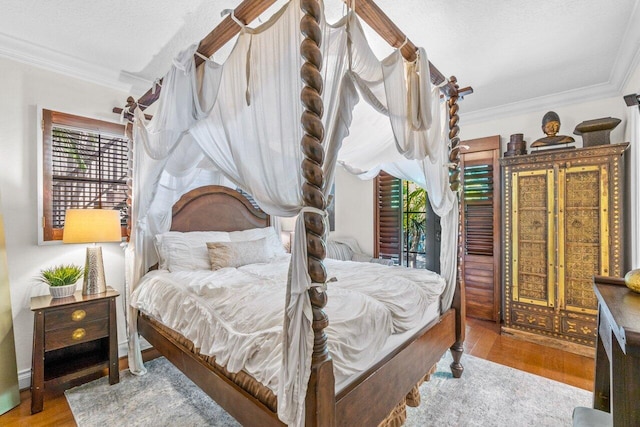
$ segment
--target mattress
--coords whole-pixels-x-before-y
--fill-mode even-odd
[[[191,341],[200,354],[215,357],[215,361],[231,373],[244,371],[275,393],[277,389],[278,371],[281,363],[283,314],[289,258],[281,257],[269,264],[252,264],[237,268],[226,268],[215,271],[206,270],[173,272],[162,270],[151,272],[144,277],[132,295],[131,305]],[[325,265],[329,276],[327,313],[330,323],[327,329],[328,347],[333,359],[337,393],[358,376],[439,315],[439,297],[445,288],[444,280],[436,274],[428,271],[385,266],[374,264],[326,260]]]

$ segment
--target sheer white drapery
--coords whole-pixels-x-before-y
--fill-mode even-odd
[[[207,60],[197,71],[193,61],[194,45],[181,53],[165,78],[157,112],[149,124],[137,110],[134,127],[134,189],[132,220],[135,228],[128,250],[127,282],[131,291],[140,277],[157,259],[151,242],[154,236],[169,229],[172,204],[187,190],[210,179],[215,182],[225,179],[250,193],[262,209],[270,215],[289,217],[305,211],[301,190],[303,179],[300,170],[303,157],[300,147],[302,132],[299,122],[303,109],[299,99],[302,86],[299,76],[302,60],[299,53],[301,13],[298,0],[293,0],[257,29],[243,28],[224,66]],[[371,52],[356,16],[350,13],[334,26],[321,21],[324,88],[322,94],[324,109],[325,191],[330,188],[342,142],[349,133],[360,93],[374,108],[358,109],[359,120],[391,123],[385,133],[373,134],[361,128],[354,134],[368,142],[365,153],[377,152],[380,156],[368,160],[374,167],[396,156],[423,169],[444,170],[440,163],[446,151],[441,135],[441,120],[431,99],[438,98],[437,89],[430,86],[425,52],[421,49],[417,63],[407,64],[397,51],[381,62]],[[295,233],[285,321],[283,363],[278,386],[278,417],[291,426],[304,424],[304,404],[310,368],[313,339],[311,308],[307,291],[313,285],[307,272],[304,222],[299,214]],[[130,366],[133,373],[143,373],[134,315],[130,315]],[[443,195],[433,206],[446,206],[448,199]],[[440,181],[435,181],[434,187],[440,187]]]

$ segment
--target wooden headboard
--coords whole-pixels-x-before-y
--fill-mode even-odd
[[[196,188],[184,194],[173,206],[171,231],[234,231],[266,227],[270,225],[270,216],[255,207],[241,194],[237,191],[227,187],[213,185]]]

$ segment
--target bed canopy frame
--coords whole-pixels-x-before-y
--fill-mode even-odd
[[[321,96],[323,82],[321,73],[322,57],[319,47],[322,35],[319,23],[322,11],[319,0],[301,0],[302,18],[299,26],[303,37],[300,49],[303,62],[300,72],[303,86],[300,97],[304,108],[301,119],[303,130],[301,145],[304,156],[301,167],[304,180],[302,191],[305,206],[326,211],[327,203],[321,189],[325,179],[322,167],[324,155],[322,145],[325,131],[322,123],[323,103]],[[313,287],[308,290],[312,308],[314,340],[310,376],[306,398],[306,426],[331,426],[341,424],[336,418],[339,404],[339,396],[335,398],[332,360],[327,348],[327,337],[324,331],[329,321],[324,311],[327,301],[327,295],[321,287]],[[472,87],[459,88],[456,77],[447,78],[429,61],[432,84],[438,85],[446,98],[449,112],[449,185],[454,192],[460,189],[459,151],[458,100],[465,95],[473,93]],[[352,4],[356,13],[390,45],[401,49],[402,56],[408,61],[415,61],[417,48],[372,0],[345,0]],[[465,297],[460,264],[461,248],[460,225],[458,231],[458,261],[456,287],[452,308],[441,317],[440,322],[444,324],[455,324],[455,341],[450,348],[453,358],[451,367],[454,377],[460,377],[463,370],[460,360],[462,355],[465,332]],[[327,275],[323,262],[326,252],[324,237],[326,233],[323,216],[318,213],[304,212],[308,260],[308,273],[314,283],[326,283]],[[199,43],[195,61],[197,66],[204,62],[201,56],[209,57],[240,32],[241,27],[229,15]],[[234,11],[235,18],[245,23],[250,23],[270,7],[276,0],[244,0]],[[145,109],[160,97],[161,86],[155,84],[138,100],[128,97],[125,109],[113,108],[114,112],[123,114],[128,118],[132,118],[131,112],[136,108]],[[388,374],[404,369],[403,365],[414,362],[425,356],[424,350],[405,352],[405,357],[393,357],[393,365],[382,378],[379,374],[376,381],[379,386],[396,380]],[[355,410],[363,413],[372,409],[366,402],[362,402],[361,408]],[[412,343],[397,352],[404,352]]]

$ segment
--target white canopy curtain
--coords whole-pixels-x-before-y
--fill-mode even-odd
[[[299,75],[301,65],[299,24],[302,14],[298,0],[293,0],[257,29],[243,28],[230,55],[223,65],[208,61],[196,71],[193,58],[196,47],[192,46],[179,55],[165,78],[157,112],[148,124],[139,110],[135,111],[134,136],[134,179],[132,219],[135,228],[127,253],[127,279],[129,291],[134,290],[138,280],[157,259],[152,243],[154,235],[170,229],[171,206],[184,192],[207,179],[217,182],[223,177],[251,194],[262,209],[270,215],[288,217],[303,212],[301,163],[304,158],[300,148],[302,104],[299,99],[302,86]],[[430,86],[426,53],[421,49],[418,63],[407,64],[397,51],[380,63],[370,49],[355,14],[350,13],[334,26],[321,21],[324,89],[322,95],[324,106],[325,191],[331,187],[339,150],[352,122],[352,113],[361,93],[374,108],[363,109],[363,123],[374,115],[381,122],[380,113],[389,116],[394,126],[379,134],[365,133],[363,127],[352,129],[353,146],[366,140],[365,153],[379,152],[380,156],[367,162],[378,165],[395,158],[387,154],[403,151],[402,159],[419,158],[424,170],[438,170],[446,183],[446,167],[440,163],[445,152],[439,129],[434,136],[430,129],[433,92],[438,90]],[[297,220],[288,292],[290,301],[285,312],[283,363],[278,383],[278,417],[288,425],[303,425],[306,389],[310,371],[313,338],[311,308],[307,291],[313,285],[307,272],[304,221]],[[132,372],[140,374],[145,371],[141,360],[134,313],[130,313],[130,342],[129,361]],[[444,195],[433,206],[446,205]]]
[[[635,269],[640,268],[640,192],[639,190],[640,176],[639,170],[640,166],[640,113],[637,105],[627,108],[627,125],[625,139],[630,142],[630,149],[628,155],[630,156],[629,165],[629,170],[630,178],[629,182],[630,196],[630,205],[631,209],[629,213],[630,221],[631,245],[630,268]]]

